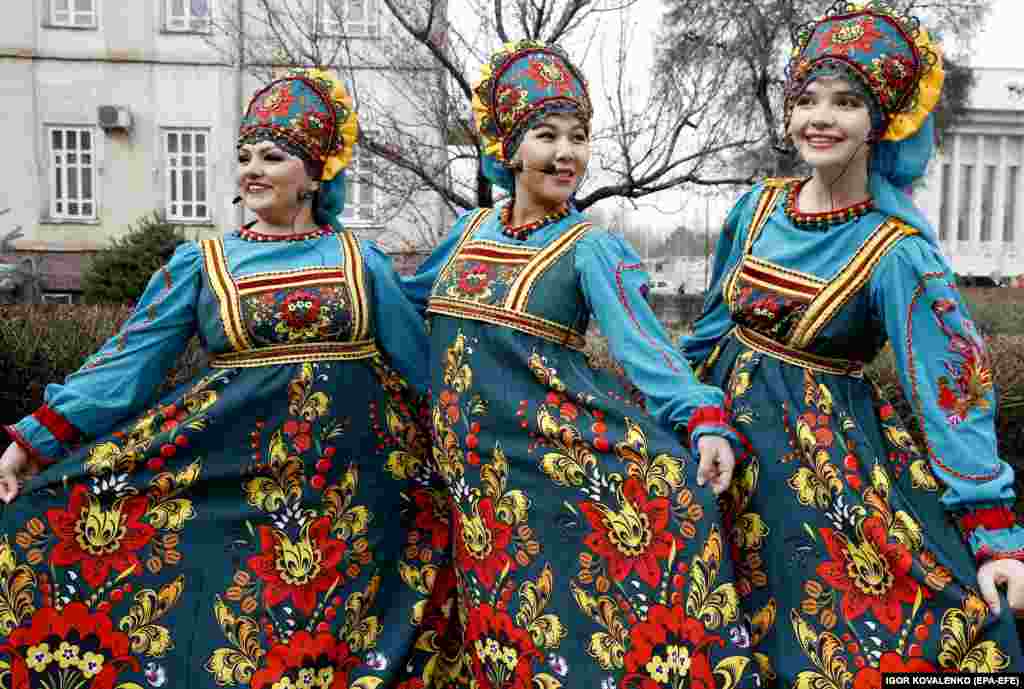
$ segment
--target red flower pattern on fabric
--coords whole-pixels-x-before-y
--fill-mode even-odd
[[[511,570],[515,568],[515,563],[506,551],[512,540],[512,526],[496,518],[492,498],[483,498],[477,505],[473,515],[460,514],[456,522],[456,541],[459,552],[460,566],[467,572],[475,572],[481,583],[486,587],[492,587],[498,575],[507,568]]]
[[[543,90],[552,91],[559,95],[574,95],[574,90],[573,86],[574,82],[572,74],[556,60],[544,55],[539,55],[530,59],[527,73],[529,78]]]
[[[320,315],[322,302],[319,296],[311,291],[299,290],[290,293],[282,302],[280,310],[281,319],[292,329],[303,329],[318,322]]]
[[[252,112],[261,120],[268,121],[275,117],[283,117],[288,115],[295,100],[295,96],[290,91],[288,83],[282,83],[275,86],[261,98],[252,104]]]
[[[305,631],[299,631],[286,643],[274,645],[267,654],[265,666],[253,675],[251,689],[268,689],[287,677],[292,681],[280,686],[312,686],[300,684],[299,679],[312,678],[315,686],[333,689],[344,689],[350,686],[349,674],[359,663],[358,658],[353,656],[347,643],[326,632],[313,635]]]
[[[905,660],[900,654],[892,651],[886,651],[881,656],[878,667],[865,667],[858,671],[854,678],[852,689],[881,689],[882,683],[882,673],[894,673],[898,672],[911,673],[932,673],[941,671],[928,661],[921,658],[910,658]]]
[[[686,615],[682,606],[667,607],[662,605],[653,605],[650,609],[646,620],[634,626],[630,633],[630,647],[624,658],[625,673],[621,682],[621,689],[660,689],[671,686],[681,686],[688,677],[689,682],[686,686],[696,689],[715,689],[716,684],[706,649],[712,642],[724,647],[724,641],[718,636],[708,633],[703,623]]]
[[[446,499],[437,491],[426,489],[417,489],[410,495],[416,507],[414,522],[416,528],[429,533],[431,545],[435,550],[443,551],[447,550],[450,539],[450,515]]]
[[[104,613],[91,613],[85,604],[76,601],[59,610],[52,607],[41,608],[34,613],[29,626],[14,630],[7,641],[0,646],[0,656],[6,656],[10,663],[10,687],[56,686],[55,679],[62,686],[76,686],[85,689],[112,689],[119,674],[128,669],[139,671],[139,662],[130,655],[131,641],[126,633],[116,630],[109,615]]]
[[[668,499],[663,497],[650,497],[639,480],[631,477],[623,484],[620,510],[616,512],[602,504],[588,501],[582,502],[579,506],[594,530],[584,538],[584,543],[608,563],[610,576],[617,581],[622,581],[632,572],[651,587],[657,587],[662,573],[659,562],[667,559],[671,553],[674,537],[667,529],[670,517],[670,504]]]
[[[50,555],[50,563],[61,568],[79,564],[85,581],[94,588],[100,586],[112,572],[117,575],[131,569],[136,574],[141,573],[141,561],[136,553],[151,541],[156,532],[155,528],[141,520],[147,511],[148,503],[146,496],[136,496],[117,500],[108,506],[102,505],[98,497],[92,495],[84,485],[79,484],[72,490],[67,509],[50,509],[45,515],[59,541]]]
[[[855,52],[871,52],[874,42],[885,36],[874,26],[874,19],[869,16],[862,16],[850,20],[836,23],[827,30],[821,37],[818,49],[819,53],[841,54],[848,57]]]
[[[480,689],[532,689],[533,662],[542,658],[529,633],[515,625],[508,613],[497,609],[489,604],[485,603],[470,609],[465,643],[472,650],[469,654],[473,673]]]
[[[337,569],[348,547],[344,542],[329,538],[330,522],[329,517],[322,517],[306,524],[295,543],[283,531],[262,525],[258,531],[261,544],[261,554],[249,558],[248,565],[264,582],[263,598],[266,607],[274,607],[290,598],[297,609],[307,616],[311,614],[316,604],[318,595],[330,588],[343,574]]]
[[[903,621],[902,603],[914,604],[919,589],[926,598],[931,595],[909,576],[913,557],[903,544],[888,540],[885,526],[880,517],[869,517],[863,521],[858,529],[861,535],[861,542],[850,542],[845,536],[827,528],[819,529],[832,560],[818,565],[817,574],[842,594],[841,604],[844,615],[850,620],[858,619],[870,609],[882,625],[895,635]]]
[[[481,263],[473,263],[464,271],[460,275],[458,279],[459,290],[467,294],[474,295],[484,292],[489,286],[495,277],[494,269],[489,265]]]

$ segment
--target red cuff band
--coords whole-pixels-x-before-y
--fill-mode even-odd
[[[991,550],[988,546],[983,546],[976,555],[976,560],[979,565],[991,560],[1011,559],[1024,562],[1024,550],[1017,550],[1005,552],[998,552]]]
[[[1004,507],[994,507],[975,510],[959,517],[958,522],[962,531],[969,533],[980,527],[990,530],[1010,528],[1016,524],[1016,517],[1011,509]]]
[[[699,408],[692,414],[687,427],[687,438],[692,437],[693,432],[698,426],[708,424],[723,426],[727,428],[731,428],[725,410],[718,406],[705,406]]]
[[[0,428],[8,434],[12,442],[20,446],[29,456],[33,458],[39,463],[41,467],[46,467],[55,463],[54,459],[48,458],[40,454],[17,430],[12,424],[5,426],[0,426]]]
[[[44,404],[31,415],[60,442],[65,445],[71,444],[77,441],[81,436],[81,432],[62,416],[55,411]]]

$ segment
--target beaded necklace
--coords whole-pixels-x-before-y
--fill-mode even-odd
[[[849,222],[860,218],[875,209],[874,201],[870,198],[846,207],[822,212],[802,212],[797,207],[797,198],[801,189],[807,180],[803,180],[790,186],[787,195],[785,205],[785,213],[795,225],[808,229],[825,231],[834,225]]]
[[[536,231],[548,225],[559,221],[570,214],[570,209],[568,203],[555,211],[549,213],[537,220],[517,226],[511,226],[512,205],[511,201],[500,210],[500,221],[502,225],[502,233],[506,236],[521,241],[525,240]]]
[[[319,227],[307,232],[295,234],[283,235],[279,235],[263,233],[250,229],[250,227],[241,227],[236,233],[238,237],[246,241],[259,242],[302,241],[321,237],[334,231],[328,227]]]

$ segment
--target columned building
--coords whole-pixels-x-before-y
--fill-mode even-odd
[[[978,68],[968,111],[948,137],[930,170],[924,186],[914,194],[938,232],[942,247],[954,270],[960,275],[1004,281],[1024,274],[1024,99],[1024,70]]]

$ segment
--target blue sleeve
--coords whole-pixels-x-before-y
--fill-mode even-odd
[[[202,282],[202,262],[200,250],[194,242],[188,242],[179,246],[167,265],[154,274],[131,315],[118,332],[61,384],[49,384],[45,390],[43,407],[6,430],[27,450],[48,461],[64,458],[73,439],[88,439],[104,434],[151,403],[168,370],[196,330],[196,305]]]
[[[738,438],[727,422],[722,405],[724,396],[721,390],[698,382],[682,353],[675,347],[645,299],[648,276],[638,255],[624,240],[605,231],[591,230],[576,246],[575,265],[584,297],[603,334],[607,337],[611,353],[622,365],[629,379],[645,395],[649,410],[663,426],[688,432],[685,437],[694,446],[698,437],[709,433],[729,438],[735,444]]]
[[[682,338],[681,347],[685,357],[696,370],[703,365],[722,337],[728,333],[733,325],[723,291],[724,283],[742,257],[747,227],[763,186],[759,186],[744,194],[734,206],[727,217],[720,233],[714,254],[710,282],[705,297],[702,313],[694,323],[692,333]]]
[[[994,422],[997,400],[989,353],[955,286],[955,276],[937,250],[922,239],[913,237],[902,240],[885,258],[872,279],[872,298],[875,310],[883,322],[896,357],[902,390],[918,416],[926,445],[924,449],[933,472],[947,487],[940,501],[955,516],[978,561],[996,557],[1024,558],[1024,529],[1016,524],[1012,510],[1015,498],[1013,469],[999,457]]]
[[[428,300],[434,284],[440,272],[445,266],[460,240],[463,232],[469,219],[475,215],[476,211],[470,211],[460,216],[449,233],[444,239],[418,268],[416,272],[410,276],[399,277],[401,287],[407,297],[421,317],[425,316]]]
[[[391,363],[414,389],[421,394],[427,391],[429,384],[429,345],[423,319],[403,292],[389,257],[382,253],[379,248],[369,242],[363,241],[361,247],[366,268],[372,288],[371,299],[373,319],[378,344],[387,354]]]

